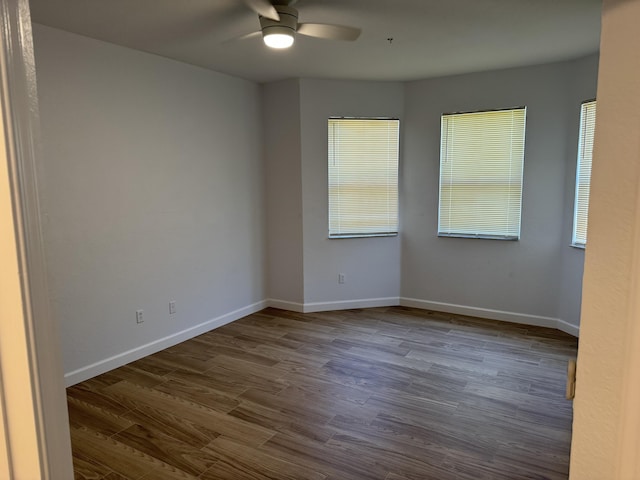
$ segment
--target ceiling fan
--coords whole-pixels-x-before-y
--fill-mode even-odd
[[[239,37],[239,39],[243,39],[262,35],[265,44],[272,48],[281,49],[290,47],[293,43],[296,34],[325,39],[347,41],[355,41],[360,35],[361,29],[348,26],[318,23],[298,23],[298,10],[293,6],[298,0],[243,0],[246,5],[259,15],[261,30]]]

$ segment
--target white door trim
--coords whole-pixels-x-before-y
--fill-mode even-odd
[[[4,227],[0,241],[4,247],[0,253],[0,262],[3,266],[0,279],[4,288],[0,296],[2,317],[0,323],[0,417],[2,434],[0,438],[0,468],[9,471],[5,478],[59,480],[73,478],[69,429],[57,327],[50,315],[45,261],[41,234],[37,187],[37,170],[39,150],[37,93],[29,5],[27,0],[0,0],[0,106],[2,117],[0,160],[3,164],[0,169],[0,222]]]

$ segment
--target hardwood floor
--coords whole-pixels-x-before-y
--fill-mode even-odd
[[[252,479],[331,480],[567,479],[573,405],[564,399],[566,361],[576,355],[577,339],[553,330],[398,307],[305,314],[268,309],[67,389],[76,479],[135,480],[168,479],[235,480]]]

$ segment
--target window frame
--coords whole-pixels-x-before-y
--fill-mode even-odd
[[[397,127],[397,138],[395,168],[395,191],[396,195],[395,208],[395,231],[363,232],[356,231],[337,233],[332,233],[332,215],[331,172],[331,149],[328,147],[327,158],[327,223],[328,229],[327,238],[331,240],[354,238],[385,237],[396,237],[399,233],[399,186],[400,146],[400,119],[397,117],[379,117],[359,116],[355,117],[347,116],[330,116],[327,120],[327,142],[331,142],[331,121],[338,121],[342,120],[351,121],[391,121],[396,123]]]
[[[580,103],[580,117],[579,128],[578,149],[576,163],[574,202],[571,247],[585,250],[588,237],[588,211],[589,207],[593,154],[593,145],[595,138],[595,127],[597,115],[597,99],[593,98]],[[580,177],[582,162],[584,157],[583,153],[585,148],[585,134],[587,127],[586,114],[585,116],[586,109],[591,104],[595,105],[593,123],[593,132],[590,132],[591,142],[591,156],[589,160],[590,165],[588,178],[587,195],[585,235],[584,242],[579,241],[576,237],[579,213],[580,195]]]
[[[510,107],[469,111],[449,112],[441,114],[440,151],[440,155],[438,185],[438,215],[437,236],[444,238],[460,238],[511,241],[519,241],[521,236],[522,214],[522,206],[524,194],[524,167],[526,144],[527,106]],[[444,129],[445,117],[457,115],[468,115],[499,112],[514,112],[520,110],[523,112],[522,131],[522,155],[520,177],[520,191],[517,235],[503,235],[487,233],[449,232],[443,231],[441,221],[443,193],[443,182],[442,178],[443,174],[443,160],[445,153],[445,141]]]

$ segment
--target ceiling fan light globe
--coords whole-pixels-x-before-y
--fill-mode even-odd
[[[272,33],[266,34],[263,37],[264,42],[268,47],[276,49],[283,49],[291,47],[294,43],[294,39],[293,35],[286,33]]]

